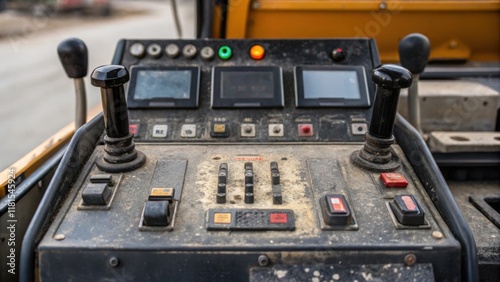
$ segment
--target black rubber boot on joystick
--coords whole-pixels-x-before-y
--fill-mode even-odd
[[[377,85],[374,105],[369,130],[365,136],[366,141],[364,146],[361,150],[353,152],[351,156],[352,162],[360,167],[368,170],[381,172],[392,171],[396,169],[400,166],[399,162],[392,156],[391,149],[391,145],[394,143],[393,130],[397,109],[400,89],[410,87],[412,83],[412,76],[410,72],[404,68],[396,65],[383,65],[373,70],[372,75],[372,81]]]
[[[105,146],[105,154],[97,159],[96,164],[103,171],[115,173],[135,170],[144,164],[146,159],[145,155],[135,149],[135,145],[132,140],[133,136],[129,131],[128,114],[123,85],[129,80],[129,74],[125,67],[117,65],[107,65],[96,68],[91,75],[91,84],[101,88],[101,94],[103,109],[106,134],[104,138]]]

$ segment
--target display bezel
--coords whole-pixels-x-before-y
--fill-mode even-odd
[[[212,108],[280,108],[284,107],[284,98],[283,83],[282,68],[277,66],[215,66],[212,70],[212,82],[211,105]],[[222,98],[222,72],[271,72],[273,76],[273,86],[274,92],[272,98],[260,98],[256,99],[244,98]]]
[[[191,66],[182,67],[162,66],[135,66],[131,68],[131,77],[128,89],[128,108],[197,108],[199,99],[200,69],[199,67]],[[140,71],[149,71],[191,71],[191,76],[190,95],[188,99],[162,98],[140,99],[134,99],[137,76]]]
[[[370,101],[366,77],[365,68],[362,66],[295,66],[294,71],[295,87],[296,105],[298,108],[313,107],[370,107]],[[360,97],[356,99],[334,98],[316,98],[318,99],[305,98],[303,75],[304,71],[328,71],[332,72],[339,71],[355,71],[357,76]]]

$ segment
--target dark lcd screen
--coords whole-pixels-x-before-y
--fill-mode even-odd
[[[272,98],[274,97],[274,77],[273,72],[257,72],[243,71],[239,72],[229,71],[221,72],[221,99],[249,99]]]
[[[284,102],[282,71],[281,67],[269,66],[218,66],[213,68],[212,93],[212,108],[255,108],[284,107]]]
[[[185,99],[189,99],[190,95],[191,81],[192,78],[191,71],[187,70],[180,70],[176,71],[170,70],[141,70],[137,72],[134,94],[134,99],[142,100],[145,99],[162,98]]]
[[[359,83],[356,71],[328,71],[309,70],[303,71],[304,99],[334,98],[355,99],[360,99],[360,94]]]
[[[366,78],[365,70],[363,66],[299,66],[295,68],[296,98],[297,107],[368,107],[370,103]]]
[[[198,106],[199,86],[199,67],[171,67],[163,66],[149,67],[137,66],[131,68],[131,76],[128,95],[128,108],[194,108]]]

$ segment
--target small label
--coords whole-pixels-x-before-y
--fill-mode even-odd
[[[153,188],[151,192],[150,196],[163,197],[173,197],[174,189],[172,188]]]
[[[285,213],[271,213],[270,216],[270,223],[287,223],[288,221],[287,214]]]
[[[231,213],[214,213],[214,221],[212,221],[216,224],[230,224],[232,218]]]
[[[407,196],[402,196],[401,198],[403,201],[407,209],[411,211],[416,211],[417,209],[417,208],[411,197]]]

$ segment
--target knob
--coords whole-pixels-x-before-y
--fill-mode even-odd
[[[407,102],[409,122],[419,131],[422,136],[424,136],[421,126],[420,109],[420,103],[418,89],[418,84],[419,76],[424,70],[428,62],[430,51],[430,43],[427,37],[421,34],[415,33],[408,35],[401,40],[399,44],[399,53],[401,65],[411,71],[415,80],[408,91],[408,98]]]
[[[390,147],[394,142],[394,138],[392,134],[396,115],[400,89],[410,87],[412,83],[412,74],[406,69],[396,65],[382,65],[372,71],[372,80],[376,85],[376,92],[374,105],[369,130],[365,136],[365,145],[361,150],[353,152],[351,159],[354,164],[365,169],[382,172],[392,171],[398,168],[400,164],[392,155]]]
[[[398,50],[401,64],[404,68],[408,69],[413,75],[418,75],[422,73],[427,65],[430,53],[430,44],[429,39],[425,36],[421,34],[417,33],[413,33],[406,36],[400,41]]]
[[[57,50],[60,61],[68,77],[74,79],[76,100],[75,123],[76,129],[86,123],[86,95],[85,86],[83,78],[87,75],[88,67],[88,55],[87,48],[84,42],[77,38],[70,38],[63,41],[58,45]]]
[[[105,153],[102,157],[97,159],[96,163],[99,168],[107,172],[124,172],[133,170],[143,165],[145,161],[145,155],[135,149],[135,145],[132,140],[133,136],[129,131],[129,127],[127,105],[125,98],[124,84],[129,81],[129,73],[125,67],[118,65],[106,65],[96,68],[91,75],[91,82],[93,86],[100,87],[106,135],[104,138],[106,145],[104,149]]]
[[[57,50],[59,58],[62,64],[65,71],[70,78],[82,78],[87,75],[88,67],[88,55],[87,48],[84,42],[77,38],[70,38],[63,41],[58,45]]]

